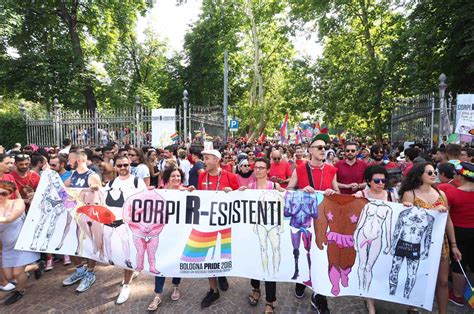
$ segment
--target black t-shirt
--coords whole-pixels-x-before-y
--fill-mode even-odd
[[[204,164],[203,162],[199,160],[199,161],[195,163],[189,172],[189,186],[193,185],[196,189],[198,186],[198,179],[199,175],[198,172],[200,169],[204,169]]]

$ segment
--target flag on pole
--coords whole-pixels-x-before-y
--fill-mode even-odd
[[[286,143],[287,142],[288,126],[288,113],[286,113],[284,122],[283,123],[280,128],[280,139],[282,143]]]
[[[170,139],[174,142],[178,140],[179,138],[179,136],[177,132],[173,133],[170,137]]]
[[[265,135],[263,130],[260,137],[258,140],[259,143],[263,143],[265,140]]]

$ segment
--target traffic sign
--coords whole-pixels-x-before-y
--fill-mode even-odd
[[[229,123],[229,129],[231,132],[235,132],[238,131],[239,125],[239,124],[238,120],[230,120]]]

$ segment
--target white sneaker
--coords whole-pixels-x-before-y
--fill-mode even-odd
[[[5,286],[1,286],[0,284],[0,290],[3,291],[7,292],[10,291],[14,290],[17,287],[12,283],[11,282],[7,283]]]
[[[121,289],[121,291],[115,303],[119,305],[124,303],[128,300],[130,293],[130,286],[128,285],[123,285]]]

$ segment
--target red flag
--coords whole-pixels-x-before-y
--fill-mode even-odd
[[[264,131],[263,131],[259,139],[258,140],[259,143],[263,143],[265,140],[265,138]]]
[[[288,126],[288,113],[286,113],[284,122],[283,123],[280,128],[280,138],[282,143],[286,143],[287,142]]]

